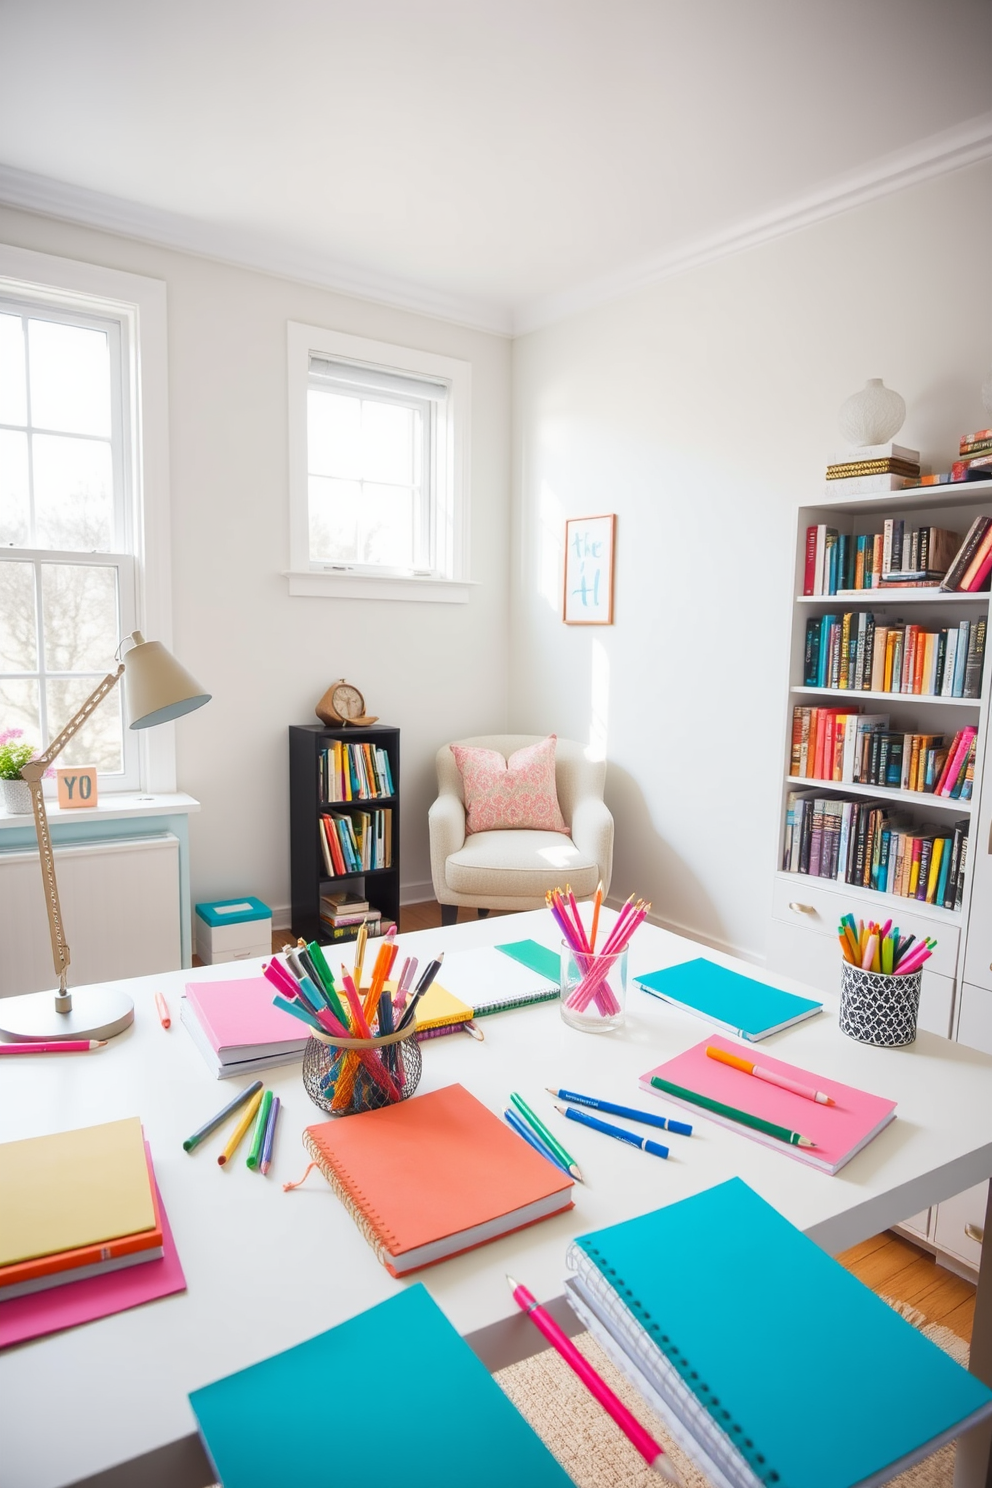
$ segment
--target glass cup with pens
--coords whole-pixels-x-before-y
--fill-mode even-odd
[[[563,1020],[571,1027],[590,1032],[609,1032],[622,1026],[625,1016],[627,973],[627,949],[633,933],[646,916],[650,905],[632,895],[622,907],[610,932],[598,949],[598,929],[604,889],[600,883],[593,899],[591,921],[587,931],[574,895],[567,884],[563,894],[559,888],[547,894],[546,902],[564,937],[561,943],[561,972],[560,1009]]]

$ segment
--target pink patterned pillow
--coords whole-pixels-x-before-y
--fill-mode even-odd
[[[467,818],[466,833],[505,829],[531,829],[567,833],[568,829],[560,812],[555,783],[555,734],[538,743],[517,750],[507,761],[499,751],[455,744],[451,745],[462,779]]]

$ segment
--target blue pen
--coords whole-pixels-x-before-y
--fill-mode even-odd
[[[304,1008],[300,1003],[292,1002],[278,993],[273,999],[273,1005],[292,1015],[309,1026],[323,1030],[317,1018]]]
[[[522,1121],[511,1110],[505,1110],[504,1116],[511,1129],[524,1139],[532,1148],[567,1175],[571,1177],[564,1165],[558,1159]]]
[[[564,1107],[556,1105],[555,1109],[567,1118],[661,1158],[669,1158],[669,1148],[627,1130],[602,1122],[580,1110],[573,1107]]]
[[[616,1104],[562,1089],[557,1090],[546,1086],[548,1092],[560,1099],[576,1104],[619,1116],[681,1135],[690,1136],[693,1129],[691,1125],[680,1121]]]

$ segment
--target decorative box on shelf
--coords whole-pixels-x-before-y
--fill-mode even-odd
[[[195,906],[196,953],[204,964],[214,964],[270,955],[272,946],[272,910],[260,900],[250,895],[239,898],[201,903]]]

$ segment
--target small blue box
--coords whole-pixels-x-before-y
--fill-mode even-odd
[[[272,911],[266,904],[251,895],[238,898],[200,903],[195,906],[196,952],[204,965],[271,955]]]

